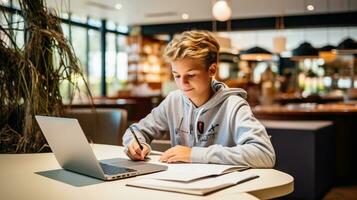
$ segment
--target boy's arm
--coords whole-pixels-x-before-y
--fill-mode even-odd
[[[206,147],[193,147],[192,149],[191,156],[192,162],[209,163],[231,164],[256,168],[270,168],[274,166],[275,162],[275,153],[269,137],[263,125],[254,117],[248,104],[247,103],[237,106],[233,110],[231,118],[231,126],[230,131],[232,131],[233,136],[236,146],[232,147],[226,147],[217,144]]]
[[[150,145],[149,145],[153,139],[157,138],[163,134],[168,130],[167,118],[166,113],[165,104],[167,97],[160,103],[160,105],[154,108],[146,117],[142,119],[137,123],[132,124],[133,130],[134,130],[137,137],[141,144],[146,145],[151,151]],[[123,144],[127,151],[128,144],[129,145],[133,140],[133,134],[129,131],[131,130],[127,129],[124,134],[123,137]]]

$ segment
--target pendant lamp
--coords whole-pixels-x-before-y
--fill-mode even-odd
[[[334,49],[336,49],[336,47],[332,45],[326,45],[318,49],[319,53],[319,57],[323,59],[327,62],[333,61],[336,58],[336,54],[334,53],[333,52]]]
[[[217,19],[219,21],[226,21],[230,19],[232,14],[232,11],[230,7],[227,2],[228,1],[223,0],[219,0],[215,2],[212,8],[212,13],[216,20]]]
[[[240,51],[240,58],[241,60],[252,61],[269,61],[273,60],[273,58],[272,53],[267,50],[257,46],[251,48],[246,50]]]
[[[303,42],[305,43],[300,44],[297,48],[292,51],[292,55],[291,59],[294,60],[298,61],[300,60],[309,59],[318,58],[318,50],[311,45],[311,44],[307,42]]]
[[[341,42],[337,47],[337,48],[332,51],[335,53],[345,55],[350,55],[357,54],[357,42],[351,38],[347,38]]]

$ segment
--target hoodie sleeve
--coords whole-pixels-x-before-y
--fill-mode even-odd
[[[134,127],[134,130],[140,142],[141,143],[149,147],[150,149],[150,144],[153,139],[157,138],[162,135],[165,134],[168,129],[167,117],[166,112],[166,103],[169,96],[168,96],[156,107],[152,110],[150,114],[149,114],[138,122],[130,125]],[[127,151],[127,147],[132,141],[134,139],[132,134],[128,128],[124,133],[123,138],[123,145]]]
[[[275,153],[269,137],[264,127],[254,116],[247,102],[243,100],[243,103],[237,104],[232,110],[230,119],[231,121],[229,131],[236,145],[233,147],[227,147],[217,144],[206,147],[193,147],[192,149],[191,156],[192,162],[209,163],[232,164],[242,166],[246,166],[254,168],[270,168],[274,166],[275,162]]]

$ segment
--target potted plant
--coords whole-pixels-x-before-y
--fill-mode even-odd
[[[40,152],[46,147],[46,142],[34,118],[35,114],[53,116],[61,116],[64,112],[64,107],[60,90],[60,84],[66,81],[70,84],[72,91],[70,98],[72,101],[74,92],[79,90],[77,83],[78,77],[84,79],[81,70],[79,61],[76,56],[71,45],[65,37],[61,27],[61,21],[54,12],[49,12],[43,0],[20,0],[20,12],[24,19],[24,27],[25,43],[23,47],[17,46],[13,29],[8,19],[8,25],[0,25],[0,153],[17,153]],[[90,94],[86,83],[84,80],[87,89],[86,93],[90,99]]]

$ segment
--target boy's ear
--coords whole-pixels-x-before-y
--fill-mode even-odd
[[[214,77],[216,73],[217,69],[217,63],[215,63],[211,64],[211,66],[209,68],[209,75],[210,77]]]

